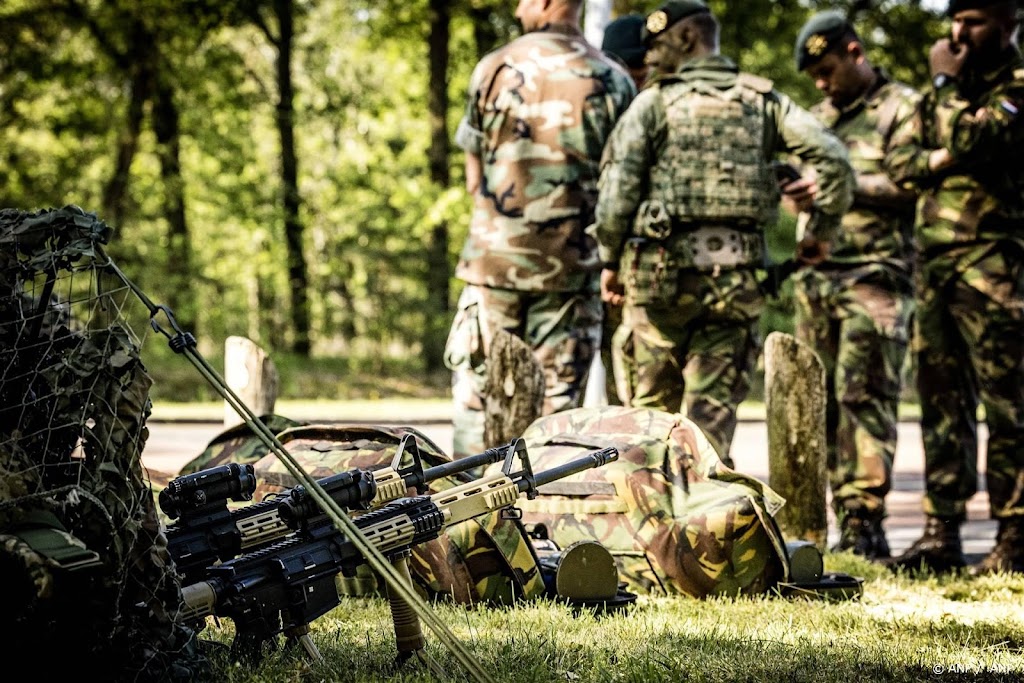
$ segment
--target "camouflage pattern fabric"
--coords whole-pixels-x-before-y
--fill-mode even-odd
[[[977,487],[977,408],[980,399],[988,429],[986,481],[993,517],[1024,515],[1024,456],[1019,445],[1024,442],[1024,165],[1024,130],[1016,113],[1024,106],[1024,59],[1012,46],[988,72],[966,71],[957,84],[926,92],[918,112],[897,131],[893,149],[886,159],[886,167],[896,183],[922,191],[914,234],[920,251],[915,286],[917,303],[913,347],[918,363],[918,388],[921,404],[926,466],[925,513],[960,518]],[[928,170],[928,154],[939,147],[948,149],[956,161],[951,167],[935,172]]]
[[[583,389],[597,346],[602,316],[601,301],[595,292],[569,292],[533,293],[466,285],[459,299],[456,315],[446,344],[444,362],[453,371],[452,388],[454,407],[454,454],[456,458],[480,452],[492,444],[484,444],[484,391],[487,373],[487,351],[496,332],[504,328],[530,345],[545,374],[544,414],[579,406],[583,396]]]
[[[91,671],[105,680],[197,680],[206,669],[205,659],[196,651],[193,632],[174,623],[181,596],[140,458],[148,433],[150,378],[140,359],[138,341],[121,316],[127,291],[103,275],[97,248],[108,240],[110,228],[76,206],[29,213],[8,209],[0,211],[0,398],[0,554],[3,567],[26,572],[37,593],[22,610],[5,610],[0,617],[0,629],[6,648],[42,678]],[[41,533],[65,538],[63,546],[48,546],[54,557],[69,559],[77,546],[98,556],[87,572],[73,562],[47,561],[30,541]],[[33,522],[50,514],[53,523]],[[60,643],[59,656],[54,657],[53,642]]]
[[[544,29],[530,32],[484,57],[476,66],[471,77],[465,115],[456,136],[456,144],[482,160],[483,172],[480,189],[476,192],[469,233],[455,275],[470,284],[532,292],[576,292],[588,287],[588,275],[597,269],[594,240],[583,232],[592,220],[601,153],[613,125],[635,95],[636,88],[626,70],[589,43],[578,29],[565,25],[548,25]]]
[[[611,551],[628,590],[640,593],[660,592],[701,598],[714,595],[764,594],[789,574],[784,542],[772,516],[785,502],[762,482],[725,467],[701,429],[683,416],[652,410],[612,406],[600,408],[580,408],[537,419],[523,435],[535,470],[557,466],[593,448],[615,446],[620,452],[616,462],[543,486],[537,499],[519,501],[527,525],[546,525],[550,537],[563,548],[579,540],[596,540]]]
[[[192,474],[204,469],[208,469],[229,463],[254,464],[270,451],[263,442],[255,437],[251,428],[243,423],[221,433],[211,440],[204,451],[181,468],[179,475]],[[272,433],[277,434],[287,429],[305,424],[277,414],[265,414],[258,418]]]
[[[737,422],[736,409],[748,394],[761,344],[757,325],[762,299],[754,272],[748,268],[724,272],[717,277],[691,271],[676,272],[677,292],[667,300],[640,305],[627,302],[623,309],[623,320],[612,340],[614,372],[624,405],[668,412],[683,412],[702,429],[715,448],[727,462]]]
[[[491,333],[501,327],[520,337],[534,349],[547,377],[546,413],[576,406],[595,350],[601,316],[597,274],[599,269],[594,239],[584,231],[592,221],[601,153],[614,124],[637,91],[625,69],[588,42],[576,26],[554,24],[528,33],[482,58],[471,76],[466,111],[456,135],[456,144],[481,161],[482,177],[475,195],[470,227],[455,274],[466,283],[445,351],[445,365],[453,371],[456,458],[480,451],[483,446],[482,396]]]
[[[815,268],[804,268],[794,275],[795,335],[817,352],[825,368],[827,387],[826,436],[833,503],[837,510],[874,515],[885,514],[884,500],[891,487],[891,473],[896,449],[898,409],[913,310],[911,274],[913,269],[912,232],[916,195],[893,184],[881,166],[895,128],[914,113],[920,98],[915,91],[876,70],[876,86],[841,110],[826,99],[811,111],[845,143],[857,178],[853,206],[842,218],[842,229],[831,246],[829,259]]]
[[[647,172],[649,183],[647,203],[660,202],[669,217],[677,222],[707,223],[736,221],[758,226],[774,223],[777,218],[779,193],[774,175],[762,148],[765,126],[764,95],[770,91],[770,82],[740,72],[729,87],[721,88],[706,84],[701,79],[688,77],[685,73],[680,77],[664,76],[653,90],[659,97],[653,114],[658,117],[665,136]]]
[[[619,121],[604,152],[593,232],[598,240],[600,261],[619,271],[626,297],[622,323],[612,343],[617,376],[621,380],[620,395],[632,406],[652,408],[672,413],[683,410],[711,436],[717,450],[727,459],[735,426],[737,405],[746,397],[760,344],[757,325],[764,300],[754,273],[753,256],[699,270],[695,268],[690,236],[709,230],[728,231],[739,226],[721,218],[711,225],[684,221],[682,216],[663,218],[649,207],[670,206],[674,197],[655,195],[656,187],[669,188],[671,182],[652,183],[652,171],[663,157],[684,158],[686,153],[668,150],[666,101],[674,99],[673,91],[743,89],[745,107],[752,91],[757,93],[763,128],[744,137],[757,143],[765,165],[777,153],[794,154],[817,170],[820,193],[812,234],[826,240],[834,235],[852,199],[853,177],[844,146],[809,113],[772,88],[771,81],[740,73],[732,61],[717,55],[686,62],[678,72],[644,89]],[[743,225],[737,236],[757,237],[769,224]],[[670,178],[671,174],[662,168],[659,177]],[[755,248],[744,240],[743,250]]]
[[[668,98],[673,89],[685,89],[695,86],[725,90],[736,88],[740,73],[732,61],[722,56],[713,56],[686,62],[679,72],[644,89],[617,123],[602,158],[595,226],[593,232],[597,239],[600,260],[604,263],[619,263],[627,238],[634,234],[634,222],[643,201],[657,198],[667,205],[672,203],[665,198],[650,195],[650,171],[666,152],[664,146],[669,138],[665,129],[667,122],[663,97]],[[852,201],[853,179],[846,151],[842,144],[807,111],[799,107],[785,95],[773,89],[770,81],[744,74],[744,81],[761,90],[764,127],[763,136],[748,136],[759,141],[766,162],[779,153],[793,154],[814,168],[818,175],[820,194],[816,207],[815,235],[827,240],[836,234],[842,216]]]
[[[485,603],[510,604],[520,598],[533,599],[543,594],[544,586],[536,556],[522,526],[517,520],[505,519],[498,513],[490,513],[451,527],[441,537],[413,548],[409,564],[413,580],[431,597],[447,597],[461,603]],[[403,436],[410,434],[415,436],[425,468],[450,462],[451,458],[429,439],[413,427],[354,425],[309,425],[286,430],[279,435],[281,442],[311,476],[320,478],[355,468],[374,469],[390,465]],[[258,480],[255,501],[295,486],[294,480],[276,456],[269,454],[254,464]],[[382,587],[369,570],[362,567],[355,577],[339,577],[338,584],[340,592],[352,595],[376,594]],[[428,486],[430,493],[436,493],[473,479],[467,475],[434,480]]]

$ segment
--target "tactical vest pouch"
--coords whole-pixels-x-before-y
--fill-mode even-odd
[[[620,265],[620,273],[627,301],[634,305],[667,304],[673,302],[678,295],[678,271],[681,266],[679,257],[672,253],[662,243],[654,242],[641,238],[634,238],[626,241]]]
[[[653,240],[665,240],[671,235],[673,224],[672,218],[664,203],[655,199],[643,201],[639,207],[635,216],[633,229],[636,236]]]
[[[745,220],[760,226],[773,222],[777,219],[779,193],[773,172],[763,149],[765,128],[764,95],[747,85],[747,79],[740,78],[734,87],[724,90],[699,82],[666,81],[659,85],[660,101],[665,113],[667,136],[664,150],[650,171],[650,196],[663,202],[672,216],[681,222],[716,223]]]
[[[627,590],[639,593],[683,594],[699,598],[719,594],[760,594],[770,591],[790,575],[785,543],[773,517],[784,501],[764,483],[725,467],[701,430],[681,415],[652,410],[621,407],[576,408],[539,418],[522,434],[535,470],[557,466],[600,444],[618,447],[620,453],[618,461],[559,480],[559,487],[542,487],[536,499],[519,501],[527,526],[544,526],[551,539],[563,548],[582,540],[597,540],[612,552]]]

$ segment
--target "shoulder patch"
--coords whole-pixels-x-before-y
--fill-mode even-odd
[[[745,86],[762,93],[766,94],[771,92],[774,87],[773,81],[763,77],[744,72],[740,72],[737,77],[737,83]]]

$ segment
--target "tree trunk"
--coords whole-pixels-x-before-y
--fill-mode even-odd
[[[191,240],[186,217],[184,191],[184,180],[181,174],[179,113],[175,102],[173,89],[161,74],[157,73],[152,115],[164,192],[164,215],[168,223],[169,247],[167,257],[167,300],[180,326],[187,331],[194,331],[198,312],[194,293],[191,251]]]
[[[281,152],[285,241],[287,252],[287,262],[293,334],[292,350],[303,356],[309,356],[311,348],[308,291],[308,268],[304,253],[304,227],[299,214],[301,201],[298,186],[298,164],[294,131],[294,94],[291,70],[291,63],[294,35],[293,0],[275,0],[274,9],[279,25],[277,68],[279,100],[276,112],[276,121],[281,142]]]
[[[493,338],[488,356],[488,372],[484,390],[484,446],[490,448],[506,444],[513,439],[520,437],[529,425],[542,415],[545,390],[545,380],[543,371],[529,346],[518,337],[504,330],[499,330]]]
[[[498,34],[490,20],[491,8],[484,6],[480,7],[470,6],[469,13],[472,22],[474,39],[478,60],[497,47],[498,41]]]
[[[820,358],[806,345],[787,333],[771,332],[765,342],[765,385],[769,464],[769,486],[786,499],[786,505],[776,514],[776,521],[787,540],[804,540],[814,543],[824,553],[827,539],[827,490],[825,408],[825,373]]]
[[[430,119],[431,142],[428,153],[431,181],[442,190],[450,185],[449,161],[450,149],[446,118],[449,104],[447,89],[447,75],[449,58],[450,8],[448,0],[430,0],[430,18],[429,51],[430,77],[428,106]],[[422,343],[426,369],[431,372],[440,369],[449,321],[449,232],[447,222],[443,220],[432,228],[427,257],[427,322],[423,330]]]
[[[129,100],[125,123],[118,136],[115,164],[114,172],[104,188],[102,203],[103,217],[105,221],[119,229],[123,227],[125,215],[125,200],[130,182],[130,169],[136,153],[141,132],[145,105],[150,96],[151,82],[151,73],[143,63],[137,63],[131,67],[129,82]]]

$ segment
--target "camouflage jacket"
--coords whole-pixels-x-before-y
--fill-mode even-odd
[[[1010,48],[997,66],[985,73],[968,73],[960,83],[926,91],[917,112],[895,132],[892,150],[885,159],[886,170],[897,184],[921,190],[915,235],[918,248],[927,259],[958,246],[968,247],[1009,238],[1024,243],[1024,127],[1018,117],[1018,111],[1024,107],[1024,62],[1016,48]],[[952,167],[933,172],[928,169],[929,152],[945,147],[956,160]]]
[[[484,57],[472,72],[467,109],[456,136],[456,144],[481,159],[482,175],[467,236],[455,275],[472,284],[528,291],[580,291],[588,281],[587,273],[598,269],[594,239],[583,231],[592,222],[601,153],[613,126],[637,92],[632,79],[622,67],[588,43],[578,29],[564,25],[553,25],[525,35]]]
[[[856,177],[853,206],[842,218],[842,229],[831,246],[830,261],[845,264],[863,264],[882,263],[908,273],[912,256],[912,236],[916,194],[898,186],[887,176],[882,163],[891,146],[893,133],[902,122],[913,116],[920,99],[919,94],[907,85],[891,81],[881,70],[876,70],[877,78],[875,85],[861,97],[846,107],[838,108],[827,99],[812,108],[812,113],[835,133],[846,146]]]
[[[663,153],[667,137],[661,91],[700,80],[705,87],[728,89],[736,86],[739,70],[730,59],[717,55],[686,62],[678,73],[654,82],[640,93],[616,125],[602,158],[594,233],[599,243],[599,255],[602,263],[618,264],[625,240],[631,235],[635,214],[643,201],[649,199],[650,171]],[[820,239],[831,239],[838,229],[841,218],[852,202],[853,176],[846,151],[841,142],[806,110],[798,106],[787,96],[772,88],[769,80],[753,78],[762,82],[765,131],[762,146],[766,161],[780,153],[793,154],[816,169],[819,181],[818,217],[812,229]]]

